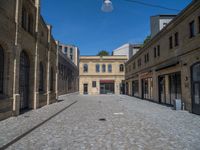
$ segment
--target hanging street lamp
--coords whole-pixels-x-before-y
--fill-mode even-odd
[[[103,0],[103,2],[101,10],[104,12],[112,12],[113,10],[113,5],[111,1],[112,0]]]

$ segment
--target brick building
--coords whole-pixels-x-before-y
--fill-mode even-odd
[[[157,34],[126,63],[126,93],[130,95],[160,103],[170,105],[174,105],[173,101],[180,98],[186,109],[193,113],[200,114],[200,0],[194,0],[190,5],[181,12],[162,30]]]
[[[1,120],[13,115],[18,115],[22,113],[26,110],[32,109],[36,109],[49,104],[56,102],[56,95],[58,95],[59,86],[58,81],[58,51],[59,45],[54,39],[51,33],[52,27],[49,25],[47,25],[40,14],[40,0],[1,0],[0,3],[0,73],[0,120]]]

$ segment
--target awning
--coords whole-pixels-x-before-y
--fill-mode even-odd
[[[114,83],[116,81],[112,80],[100,80],[100,83]]]

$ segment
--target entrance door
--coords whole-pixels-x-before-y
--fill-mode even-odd
[[[191,72],[192,74],[192,109],[193,113],[198,114],[200,115],[200,62],[192,66]]]
[[[27,55],[24,51],[22,51],[20,57],[20,69],[19,84],[20,100],[20,111],[22,111],[29,108],[29,67],[30,69],[29,64],[29,59]]]
[[[165,77],[163,76],[161,77],[159,77],[159,103],[164,103],[162,104],[166,103],[166,99],[165,90]]]
[[[84,94],[88,94],[88,84],[84,84]]]

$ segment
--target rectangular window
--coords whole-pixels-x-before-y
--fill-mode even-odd
[[[111,73],[112,71],[112,65],[110,63],[108,66],[108,72]]]
[[[155,51],[157,51],[155,46],[154,49],[154,58],[158,57],[157,56],[157,52]]]
[[[195,35],[195,28],[194,23],[196,22],[193,21],[189,23],[190,33],[190,38],[194,37]]]
[[[133,64],[133,69],[135,69],[136,68],[135,61]]]
[[[141,65],[141,59],[142,58],[138,59],[138,67],[142,66]]]
[[[96,81],[92,81],[92,87],[95,88],[96,86]]]
[[[200,32],[200,15],[198,18],[198,22],[199,34]]]
[[[69,48],[65,47],[65,53],[67,53],[68,49]]]
[[[175,41],[175,46],[178,46],[179,44],[179,35],[177,31],[175,34],[175,39],[174,43]]]
[[[73,52],[73,49],[71,47],[70,49],[70,54],[74,53]]]
[[[59,50],[61,51],[62,50],[62,46],[59,46]]]
[[[171,37],[173,36],[169,37],[169,48],[172,49],[173,47],[173,37]]]
[[[148,63],[149,61],[149,54],[148,52],[146,57],[148,58],[146,58]]]
[[[96,72],[99,73],[100,71],[100,65],[98,64],[96,64]]]
[[[157,48],[157,56],[160,56],[160,45],[158,45]]]

